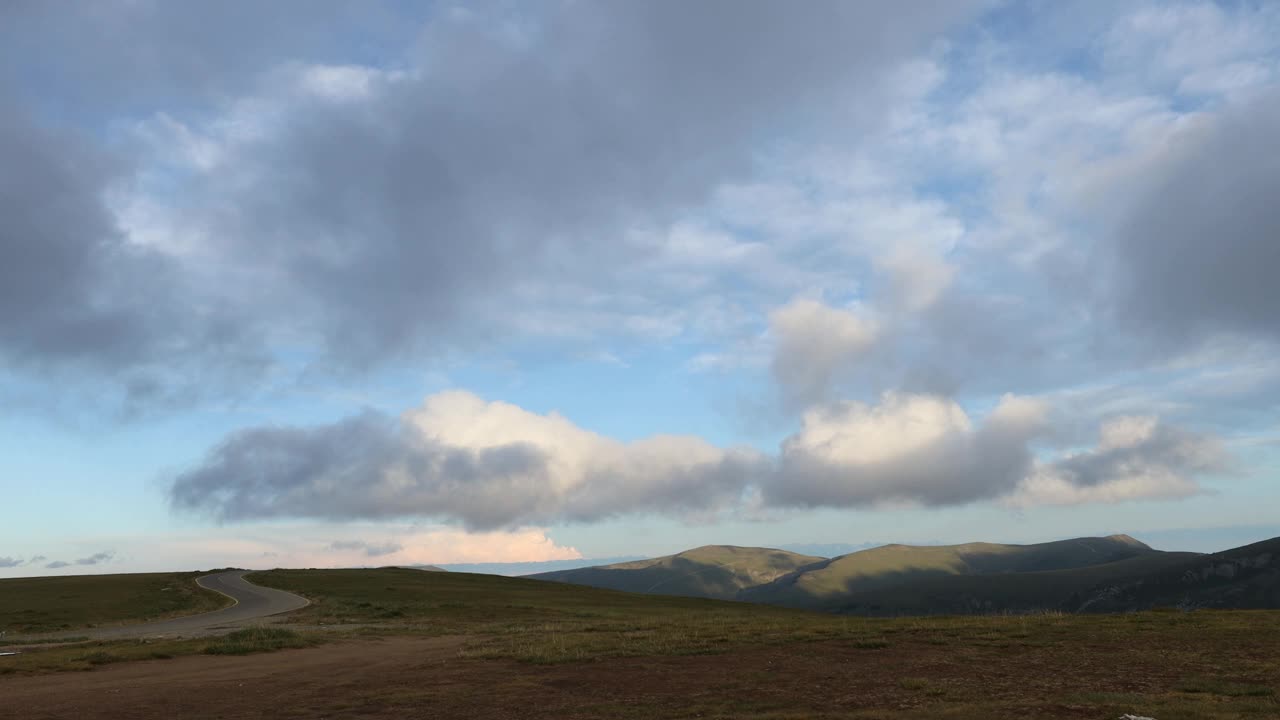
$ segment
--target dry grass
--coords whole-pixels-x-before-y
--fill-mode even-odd
[[[243,655],[292,648],[310,647],[343,636],[329,633],[306,633],[284,628],[250,627],[219,636],[170,639],[139,639],[104,641],[84,641],[58,646],[35,646],[16,656],[0,658],[0,677],[58,672],[91,670],[97,667],[123,662],[162,660],[199,654],[222,655]]]
[[[0,631],[16,634],[72,631],[77,629],[144,621],[205,612],[225,607],[231,603],[225,596],[199,587],[194,580],[202,573],[153,573],[9,579],[0,580]]]

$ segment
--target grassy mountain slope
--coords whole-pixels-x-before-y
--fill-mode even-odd
[[[1045,610],[1073,611],[1100,586],[1162,570],[1199,556],[1192,553],[1150,552],[1111,562],[1058,570],[922,577],[897,585],[846,594],[820,608],[847,614],[873,615],[915,615],[1008,612],[1018,613]]]
[[[530,575],[531,578],[633,592],[727,599],[733,598],[744,588],[765,583],[809,565],[822,562],[822,558],[775,549],[716,545],[697,548],[674,555],[618,564]]]
[[[1107,612],[1141,610],[1158,607],[1251,609],[1280,608],[1280,537],[1246,546],[1208,555],[1197,555],[1147,573],[1138,574],[1100,584],[1073,609],[1088,612]]]
[[[971,587],[987,587],[994,576],[1060,571],[1108,564],[1140,557],[1165,555],[1127,536],[1118,535],[1104,538],[1083,538],[1030,545],[1004,545],[989,543],[973,543],[949,546],[922,546],[890,545],[854,553],[811,565],[766,584],[745,589],[737,597],[743,600],[814,609],[838,609],[877,605],[887,613],[886,606],[897,606],[900,599],[920,611],[933,612],[928,604],[917,600],[917,584],[928,589],[942,582],[940,593],[945,594],[949,577],[981,577]],[[1005,584],[1016,585],[1018,581],[1002,580]],[[899,599],[897,588],[905,588]]]

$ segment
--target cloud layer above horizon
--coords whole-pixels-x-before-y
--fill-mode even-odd
[[[1036,400],[1007,396],[977,426],[956,402],[936,396],[886,394],[876,406],[847,403],[806,412],[800,431],[786,438],[775,457],[744,448],[719,448],[691,436],[654,436],[625,444],[578,427],[557,414],[539,415],[506,403],[488,402],[465,391],[436,394],[398,419],[367,413],[324,426],[258,428],[239,431],[217,446],[200,465],[176,476],[169,495],[175,509],[208,513],[223,522],[283,518],[346,520],[430,518],[481,531],[603,520],[631,514],[655,513],[700,518],[801,507],[861,507],[900,504],[943,506],[995,499],[1019,506],[1184,497],[1198,493],[1197,476],[1225,468],[1223,449],[1215,439],[1161,425],[1155,417],[1116,417],[1101,428],[1098,445],[1042,461],[1033,456],[1031,441],[1049,434],[1047,408]],[[400,549],[346,544],[333,550],[360,549],[375,557]]]
[[[1056,4],[952,1],[447,4],[240,2],[13,4],[0,11],[0,406],[19,423],[192,423],[204,452],[162,469],[165,507],[214,521],[431,519],[481,533],[657,516],[695,523],[794,516],[802,510],[1066,506],[1201,497],[1217,479],[1257,476],[1271,458],[1239,449],[1274,447],[1280,394],[1280,118],[1280,5],[1220,2]],[[409,552],[399,540],[334,536],[330,551],[375,560]],[[611,404],[619,385],[652,388],[664,411]],[[373,403],[355,385],[398,396]],[[612,370],[565,377],[581,364]]]

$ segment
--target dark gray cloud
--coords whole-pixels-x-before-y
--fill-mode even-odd
[[[1068,454],[1053,461],[1039,465],[1007,500],[1010,505],[1108,503],[1144,498],[1179,498],[1198,494],[1202,491],[1195,479],[1206,474],[1231,472],[1231,461],[1220,440],[1214,436],[1162,424],[1153,416],[1123,416],[1110,419],[1102,425],[1100,440],[1096,447]]]
[[[759,145],[803,128],[849,132],[879,114],[883,71],[918,49],[958,11],[954,3],[925,12],[841,3],[711,3],[687,5],[610,3],[545,7],[548,12],[526,17],[517,42],[485,8],[472,20],[441,19],[428,27],[413,76],[372,80],[367,96],[356,102],[299,99],[274,132],[235,149],[234,187],[224,187],[215,173],[208,190],[220,211],[201,219],[244,257],[297,293],[292,299],[310,312],[332,358],[360,366],[390,354],[446,345],[454,337],[482,334],[490,315],[509,311],[494,299],[508,288],[587,268],[597,280],[643,249],[627,245],[626,232],[637,226],[656,226],[699,204],[721,180],[746,174]]]
[[[371,544],[364,541],[356,540],[352,541],[335,541],[328,546],[328,550],[339,551],[360,551],[369,557],[378,557],[401,551],[404,547],[397,543],[377,543]]]
[[[115,551],[103,551],[71,562],[58,560],[47,563],[44,567],[51,569],[59,569],[74,566],[91,566],[109,562],[115,558]],[[44,560],[43,556],[38,556],[31,561]]]
[[[6,557],[0,557],[0,568],[10,568],[19,566],[25,564],[21,558],[15,558],[4,556]]]
[[[398,420],[371,412],[328,425],[309,428],[261,428],[236,433],[212,450],[201,464],[175,477],[169,495],[174,509],[205,513],[225,522],[277,517],[313,517],[326,519],[440,517],[482,530],[561,521],[594,521],[625,513],[711,513],[736,504],[745,485],[766,469],[757,453],[739,450],[723,451],[697,439],[661,436],[624,444],[576,428],[557,416],[539,416],[502,403],[486,403],[466,393],[449,393],[431,398],[424,407]],[[474,423],[495,428],[483,437],[449,435]]]
[[[1123,444],[1108,444],[1096,450],[1071,456],[1053,464],[1053,472],[1062,474],[1074,485],[1081,487],[1094,487],[1128,474],[1148,476],[1168,473],[1185,477],[1196,473],[1226,469],[1225,454],[1220,444],[1211,438],[1181,429],[1157,426],[1147,434]]]
[[[84,558],[77,559],[75,562],[76,565],[95,565],[108,562],[114,559],[115,555],[114,551],[103,551]]]
[[[196,384],[198,372],[236,373],[265,362],[247,336],[247,328],[225,308],[207,304],[184,283],[184,272],[173,260],[127,241],[106,204],[106,192],[125,170],[120,160],[94,147],[81,133],[41,125],[0,88],[0,201],[0,365],[76,380],[81,373],[112,378],[116,387],[111,396],[127,408],[163,400]]]
[[[287,516],[336,519],[404,517],[426,511],[460,517],[475,527],[490,528],[506,524],[546,504],[545,459],[533,446],[514,444],[480,450],[450,447],[418,438],[392,418],[368,412],[331,425],[308,428],[266,428],[238,432],[214,449],[200,466],[177,477],[170,495],[175,508],[209,510],[222,521]]]
[[[1020,482],[1016,491],[1001,499],[1004,504],[1012,506],[1115,503],[1147,499],[1178,499],[1203,494],[1202,477],[1229,476],[1236,471],[1236,463],[1221,437],[1211,432],[1170,425],[1153,415],[1112,415],[1101,422],[1097,442],[1093,446],[1060,454],[1052,459],[1037,462],[1029,475]],[[1055,433],[1064,438],[1072,431],[1055,429]]]
[[[341,0],[281,0],[267,4],[239,0],[211,3],[177,0],[173,2],[137,2],[114,0],[58,6],[40,1],[18,0],[0,5],[0,79],[29,90],[32,105],[89,122],[102,122],[104,113],[117,113],[128,119],[156,111],[157,106],[182,112],[225,100],[245,91],[263,71],[278,63],[338,57],[371,61],[385,59],[386,47],[397,47],[416,30],[416,23],[395,16],[391,3]]]
[[[6,160],[0,167],[0,243],[5,258],[0,264],[0,350],[19,358],[37,361],[49,356],[92,358],[133,355],[146,321],[135,308],[119,307],[107,288],[122,269],[127,276],[130,258],[113,218],[102,200],[103,187],[117,171],[110,159],[74,134],[41,128],[11,99],[0,95],[0,153]]]
[[[137,403],[262,371],[264,336],[317,349],[321,364],[364,369],[398,356],[437,352],[493,334],[508,318],[511,291],[584,273],[599,282],[647,250],[624,239],[637,226],[655,226],[698,204],[723,180],[748,174],[759,148],[797,134],[844,142],[880,114],[887,70],[913,55],[970,8],[967,3],[916,2],[891,7],[851,3],[710,2],[706,3],[553,3],[521,7],[481,6],[418,17],[362,4],[96,4],[55,12],[36,2],[7,6],[0,41],[13,68],[1,109],[0,248],[7,261],[0,273],[0,358],[17,367],[68,366],[108,378]],[[145,198],[179,235],[180,251],[136,244],[103,199],[110,193]],[[155,125],[161,117],[202,138],[219,160],[208,166],[184,166],[177,136],[157,152],[120,142],[121,128]],[[312,64],[378,66],[382,70],[337,69],[364,80],[335,95],[306,89]],[[395,50],[361,43],[363,27]]]
[[[1111,266],[1110,308],[1123,328],[1181,343],[1194,342],[1219,334],[1234,333],[1280,340],[1280,206],[1274,201],[1280,194],[1280,157],[1261,148],[1272,148],[1280,137],[1280,93],[1273,90],[1207,119],[1207,125],[1181,133],[1165,161],[1152,169],[1148,186],[1105,256]]]

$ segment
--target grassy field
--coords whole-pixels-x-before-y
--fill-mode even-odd
[[[230,604],[230,600],[223,595],[201,588],[195,583],[198,573],[136,574],[7,579],[0,580],[0,630],[12,633],[66,632],[72,636],[77,629],[144,621],[216,610]]]
[[[184,639],[127,640],[76,642],[45,648],[29,648],[20,655],[8,658],[0,666],[0,677],[70,671],[81,671],[121,662],[163,660],[198,654],[217,655],[245,655],[284,649],[310,647],[321,643],[327,638],[314,634],[303,634],[287,628],[250,627],[220,636]]]
[[[365,651],[370,659],[384,657],[379,644],[448,641],[447,658],[382,665],[369,677],[334,677],[332,669],[315,670],[315,687],[297,687],[299,702],[310,703],[297,717],[325,716],[341,703],[393,716],[429,705],[438,717],[507,716],[517,707],[529,717],[799,718],[1114,718],[1128,712],[1168,720],[1280,717],[1280,611],[1155,612],[1094,616],[1056,614],[882,619],[825,615],[750,604],[632,594],[548,582],[477,575],[386,570],[276,571],[252,574],[251,581],[308,596],[314,604],[289,616],[295,629],[265,628],[219,638],[158,643],[120,642],[34,650],[0,666],[9,676],[115,665],[128,660],[152,660],[160,673],[163,659],[178,655],[250,653],[336,641],[347,643],[338,656]],[[273,702],[289,687],[263,685],[263,702]],[[280,667],[299,674],[297,661],[282,659]]]
[[[596,666],[612,658],[710,656],[718,658],[767,653],[794,660],[814,658],[813,672],[830,679],[824,656],[835,662],[898,667],[890,701],[910,710],[890,714],[871,712],[864,717],[998,718],[1023,706],[1068,708],[1067,716],[1112,717],[1141,710],[1161,720],[1191,718],[1280,717],[1280,612],[1160,612],[1097,616],[1055,614],[882,619],[832,616],[756,605],[687,598],[647,596],[489,576],[395,570],[372,571],[276,571],[254,575],[254,581],[305,595],[315,603],[299,613],[308,622],[361,626],[361,632],[466,635],[460,657],[569,667]],[[820,701],[804,712],[791,714],[797,699],[787,694],[751,702],[743,684],[703,698],[702,717],[817,717]],[[822,678],[798,676],[782,685],[804,685]],[[604,716],[631,717],[622,705],[605,711]]]

